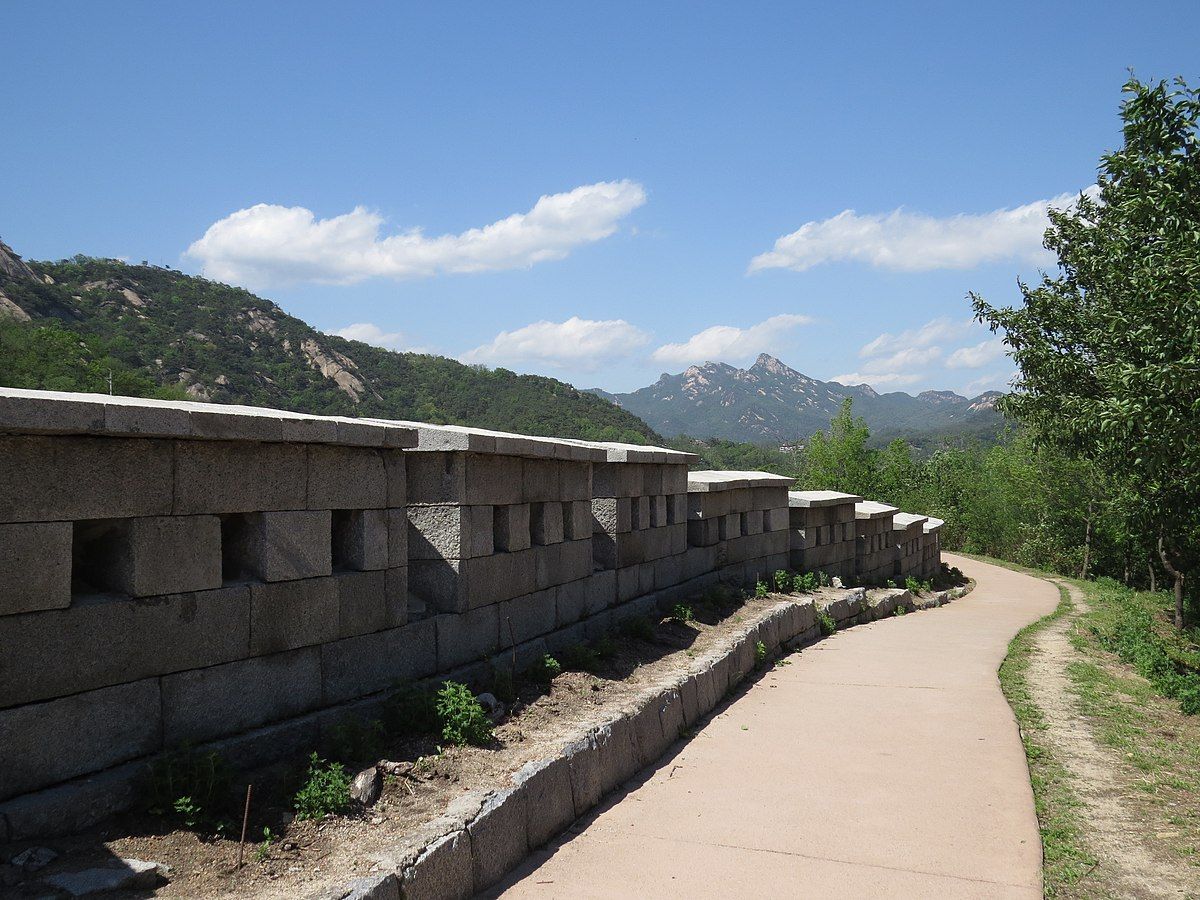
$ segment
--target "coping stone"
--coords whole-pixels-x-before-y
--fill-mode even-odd
[[[496,882],[524,859],[529,850],[527,826],[526,793],[518,787],[492,793],[484,803],[480,812],[467,827],[471,848],[474,891],[479,892]]]
[[[465,900],[473,895],[474,891],[472,847],[469,833],[464,829],[451,832],[440,837],[423,850],[414,862],[401,873],[402,894],[405,900]]]

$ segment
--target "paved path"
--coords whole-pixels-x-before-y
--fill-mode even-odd
[[[994,674],[1015,631],[1055,608],[1058,591],[1046,582],[947,554],[946,558],[979,581],[973,594],[946,607],[848,629],[792,657],[790,665],[775,668],[694,736],[557,843],[534,855],[504,886],[505,896],[545,898],[626,897],[1041,897],[1041,849],[1024,755],[1015,722]]]

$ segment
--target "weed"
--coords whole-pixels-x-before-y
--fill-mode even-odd
[[[885,587],[894,589],[898,586],[894,579],[888,578],[885,582]]]
[[[816,617],[818,626],[822,635],[827,636],[834,634],[837,629],[837,623],[833,616],[826,610],[817,610]]]
[[[256,860],[261,863],[269,857],[270,851],[275,837],[270,828],[265,826],[262,830],[262,841],[256,849],[255,854]]]
[[[434,695],[431,691],[421,688],[410,682],[399,682],[385,703],[382,712],[382,722],[386,733],[390,736],[402,737],[437,733],[439,725]]]
[[[623,633],[632,638],[649,642],[653,642],[655,638],[655,632],[654,625],[649,618],[642,616],[635,616],[625,621],[621,626]]]
[[[570,671],[594,672],[598,667],[599,657],[595,650],[581,643],[577,643],[567,646],[561,653],[561,668]]]
[[[231,781],[229,771],[222,757],[217,752],[199,753],[186,747],[155,763],[150,772],[148,807],[151,813],[157,815],[174,815],[188,828],[220,833],[228,827],[228,821],[220,817],[221,808],[228,802]]]
[[[831,577],[824,571],[819,571],[817,575],[818,582],[821,587],[829,587],[831,583]]]
[[[441,724],[442,738],[451,744],[485,746],[492,739],[492,723],[471,690],[466,685],[447,680],[437,694],[437,711]]]
[[[895,608],[894,613],[895,616],[903,616],[907,614],[908,610],[906,606],[900,605]]]
[[[495,697],[504,703],[511,704],[517,697],[513,674],[509,669],[499,666],[493,666],[491,684],[492,692]]]
[[[922,589],[922,583],[914,577],[908,576],[905,580],[905,588],[911,593],[915,595],[921,593]]]
[[[336,762],[326,762],[314,751],[310,757],[306,780],[294,796],[294,805],[299,819],[317,819],[329,814],[341,813],[349,808],[351,779],[345,767]]]
[[[328,758],[351,766],[367,760],[377,760],[382,756],[385,748],[385,730],[381,720],[375,719],[367,721],[357,716],[346,716],[332,727],[325,742]]]
[[[761,580],[757,580],[755,587],[755,597],[759,598],[763,598],[767,596],[769,592],[768,584]]]
[[[761,667],[766,661],[768,652],[765,643],[760,640],[755,643],[755,663],[756,667]]]
[[[695,617],[692,607],[685,604],[679,603],[674,606],[671,618],[676,622],[680,624],[685,624],[693,621]]]
[[[786,594],[791,592],[792,584],[792,576],[788,571],[780,569],[774,573],[774,583],[776,592]]]
[[[793,590],[800,593],[808,593],[814,591],[818,585],[818,580],[816,575],[811,572],[795,575],[793,581]]]

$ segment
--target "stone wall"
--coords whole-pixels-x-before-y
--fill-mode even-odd
[[[855,574],[857,535],[855,505],[864,498],[835,491],[789,492],[790,527],[792,531],[791,548],[791,569],[800,572],[822,572],[850,580]]]
[[[923,527],[928,517],[899,512],[893,516],[892,539],[896,549],[896,558],[894,566],[894,577],[900,582],[909,577],[917,577],[922,574],[924,561],[923,548]]]

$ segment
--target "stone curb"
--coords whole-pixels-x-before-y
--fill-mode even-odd
[[[821,639],[814,601],[788,599],[763,612],[740,636],[729,639],[696,660],[687,673],[653,685],[619,714],[564,745],[558,757],[530,762],[512,776],[511,787],[459,799],[423,834],[418,846],[405,847],[390,860],[396,869],[355,879],[338,890],[320,892],[313,900],[444,900],[470,897],[494,885],[535,850],[554,839],[637,773],[653,765],[674,743],[722,703],[756,667],[756,645],[761,640],[770,659],[784,649],[805,646]],[[865,588],[850,589],[823,608],[836,619],[839,629],[894,616],[899,608],[909,612],[935,608],[970,592],[972,585],[918,597],[898,588],[868,603]]]

